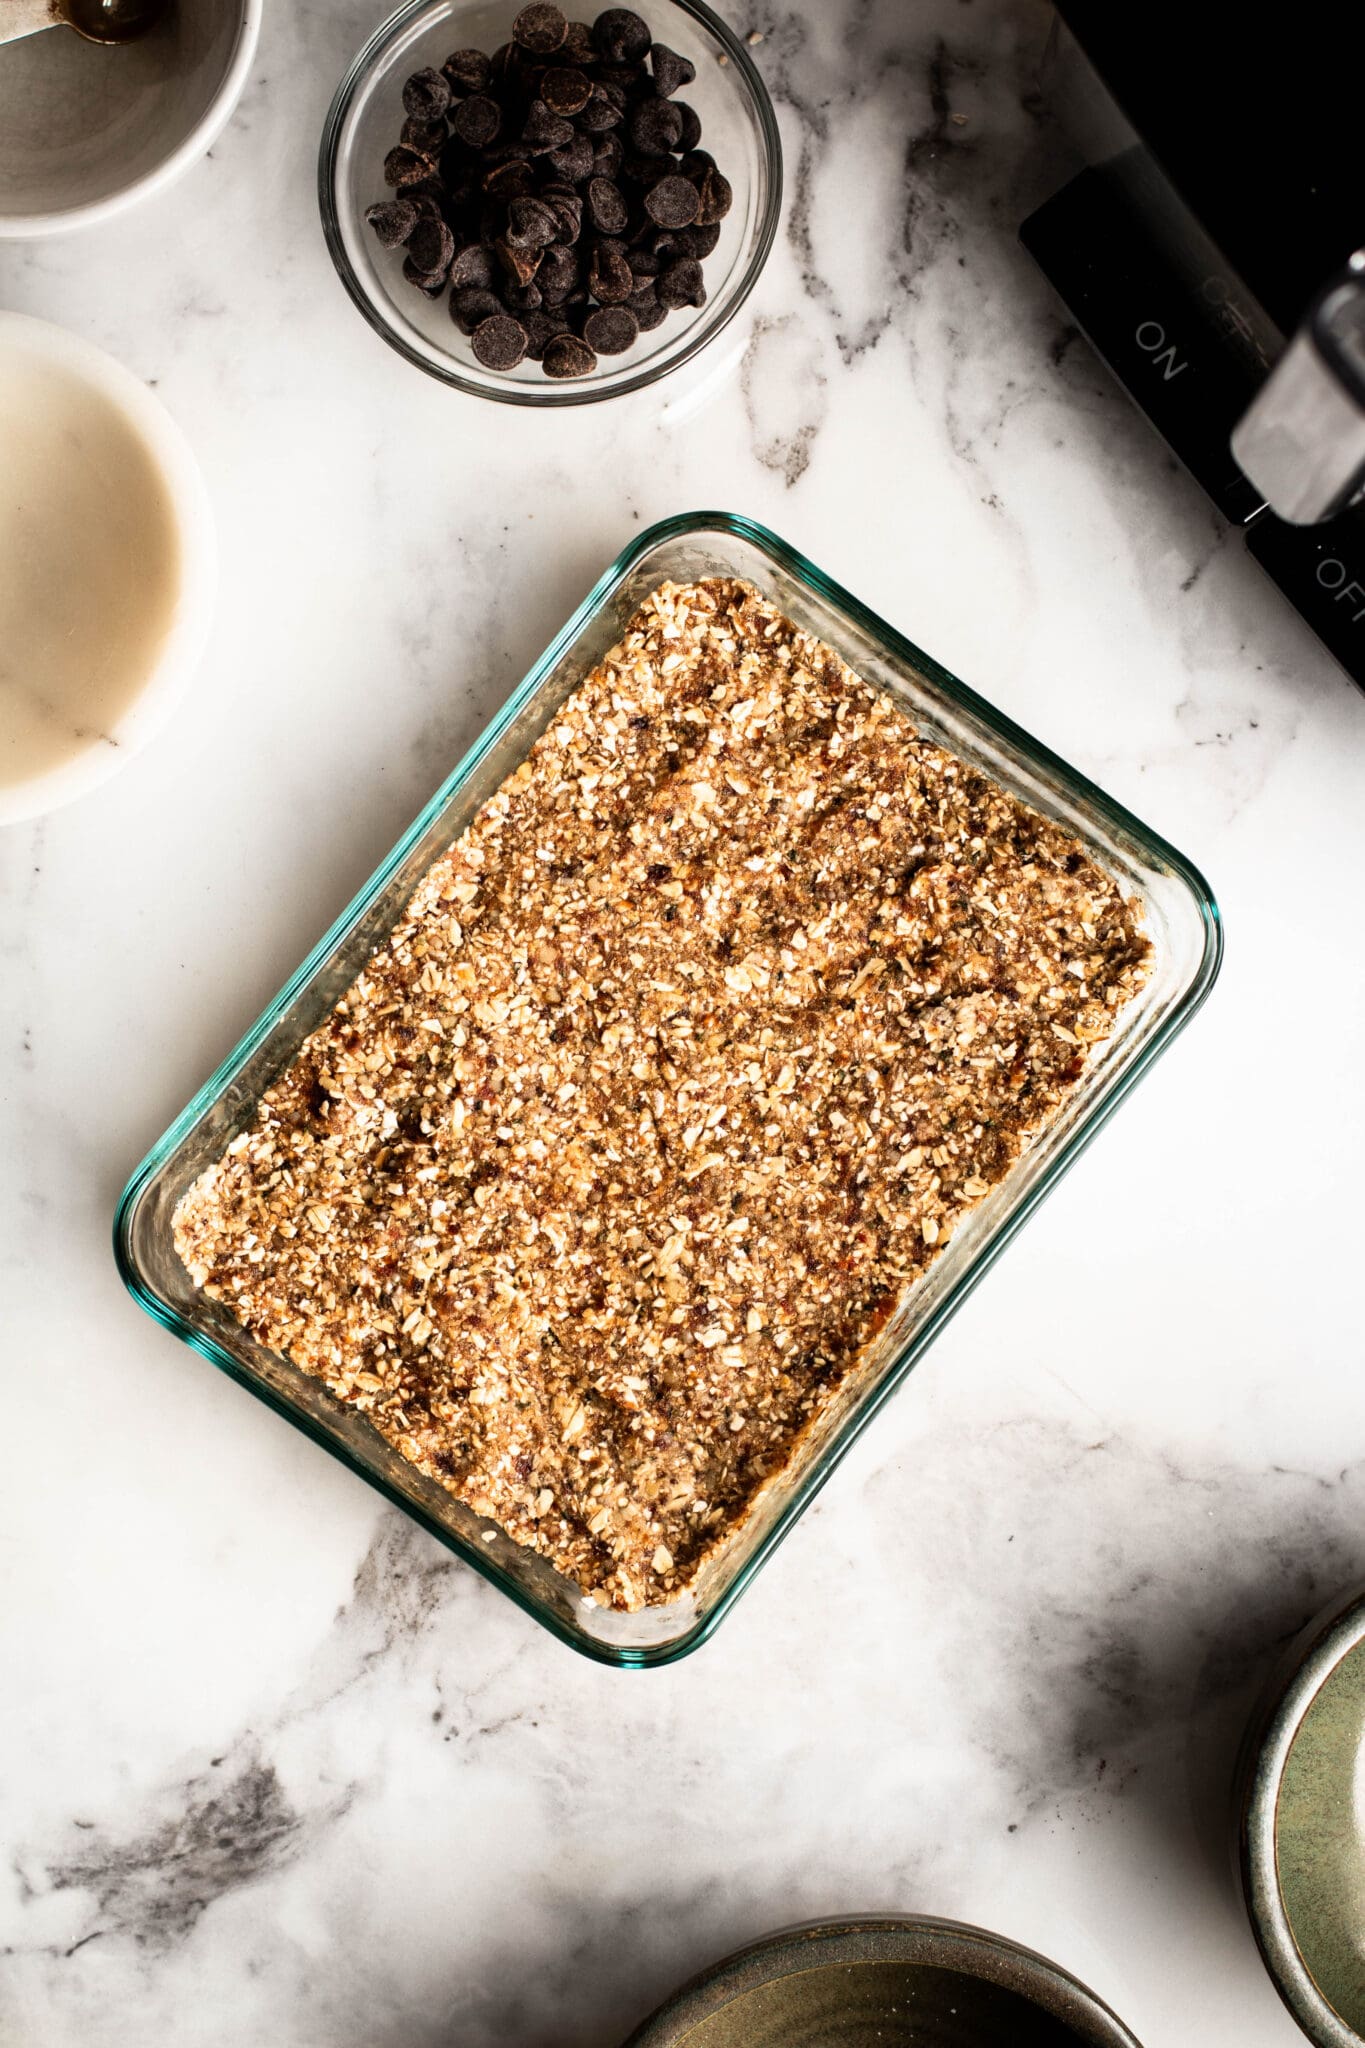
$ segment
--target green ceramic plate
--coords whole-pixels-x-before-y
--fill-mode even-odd
[[[1059,2048],[1139,2048],[1134,2036],[1094,1995],[1055,1964],[1000,1937],[969,1926],[934,1919],[870,1917],[804,1926],[771,1936],[727,1958],[687,1984],[634,2033],[624,2048],[902,2048]]]
[[[1365,1593],[1356,1587],[1299,1636],[1275,1674],[1250,1729],[1241,1772],[1241,1861],[1246,1901],[1267,1966],[1291,2014],[1318,2048],[1354,2048],[1365,2039]]]

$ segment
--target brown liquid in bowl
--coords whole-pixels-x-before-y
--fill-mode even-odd
[[[61,0],[61,11],[66,21],[80,34],[90,40],[108,44],[121,44],[136,40],[155,24],[166,10],[167,0]]]

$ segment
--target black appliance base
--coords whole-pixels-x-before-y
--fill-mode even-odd
[[[1321,526],[1292,527],[1274,516],[1232,459],[1228,438],[1256,388],[1257,377],[1236,324],[1237,308],[1224,291],[1201,288],[1154,238],[1124,185],[1134,168],[1129,164],[1084,170],[1024,222],[1019,236],[1095,349],[1223,516],[1239,528],[1253,557],[1357,685],[1365,689],[1365,509],[1357,507]]]

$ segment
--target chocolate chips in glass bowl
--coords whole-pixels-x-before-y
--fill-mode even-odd
[[[674,96],[696,76],[691,61],[655,41],[645,20],[627,8],[608,8],[590,25],[568,20],[557,6],[538,0],[516,15],[512,39],[490,55],[466,48],[410,76],[402,91],[406,122],[383,167],[394,196],[369,207],[365,216],[384,249],[404,249],[403,276],[433,301],[448,292],[451,316],[485,368],[506,373],[528,358],[554,379],[585,377],[601,355],[620,355],[674,311],[706,301],[702,264],[715,248],[732,198],[730,186],[701,141],[701,123],[691,106]]]

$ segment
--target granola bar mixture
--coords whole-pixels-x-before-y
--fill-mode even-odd
[[[1139,912],[1072,839],[914,730],[902,711],[742,582],[719,579],[661,588],[458,842],[428,871],[395,931],[261,1103],[255,1122],[189,1190],[176,1216],[176,1244],[193,1277],[254,1334],[364,1413],[403,1457],[606,1602],[629,1609],[670,1599],[738,1523],[917,1279],[1061,1102],[1147,972]]]

